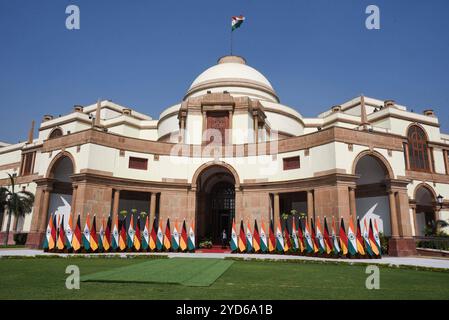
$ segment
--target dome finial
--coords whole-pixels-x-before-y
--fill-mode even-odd
[[[234,55],[227,55],[218,59],[217,63],[219,64],[228,63],[238,63],[246,65],[246,61],[243,57]]]

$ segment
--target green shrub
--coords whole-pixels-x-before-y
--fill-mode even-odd
[[[382,254],[388,254],[389,248],[389,241],[390,237],[385,236],[382,232],[379,232],[379,237],[381,245]]]
[[[27,233],[16,233],[13,238],[16,245],[25,245],[27,240]]]
[[[419,248],[425,248],[449,251],[449,236],[442,234],[438,234],[428,239],[419,241],[417,244],[418,249]]]

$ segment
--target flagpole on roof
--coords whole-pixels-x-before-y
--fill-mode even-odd
[[[230,37],[230,55],[234,54],[233,53],[233,31],[231,26]]]

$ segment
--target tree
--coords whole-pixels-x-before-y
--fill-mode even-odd
[[[34,196],[31,192],[23,191],[15,192],[15,179],[12,175],[8,174],[11,182],[11,188],[0,187],[0,206],[6,209],[8,213],[8,217],[6,229],[5,247],[8,242],[11,220],[11,216],[13,215],[17,218],[22,217],[32,212],[34,201]]]

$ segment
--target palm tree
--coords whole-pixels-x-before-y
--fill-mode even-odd
[[[34,196],[31,192],[25,191],[15,192],[15,180],[12,175],[8,174],[11,182],[11,189],[3,187],[0,187],[0,206],[7,209],[8,213],[8,218],[6,230],[5,247],[8,241],[11,221],[11,217],[13,214],[16,218],[25,216],[27,214],[31,213],[33,207],[34,201]]]

